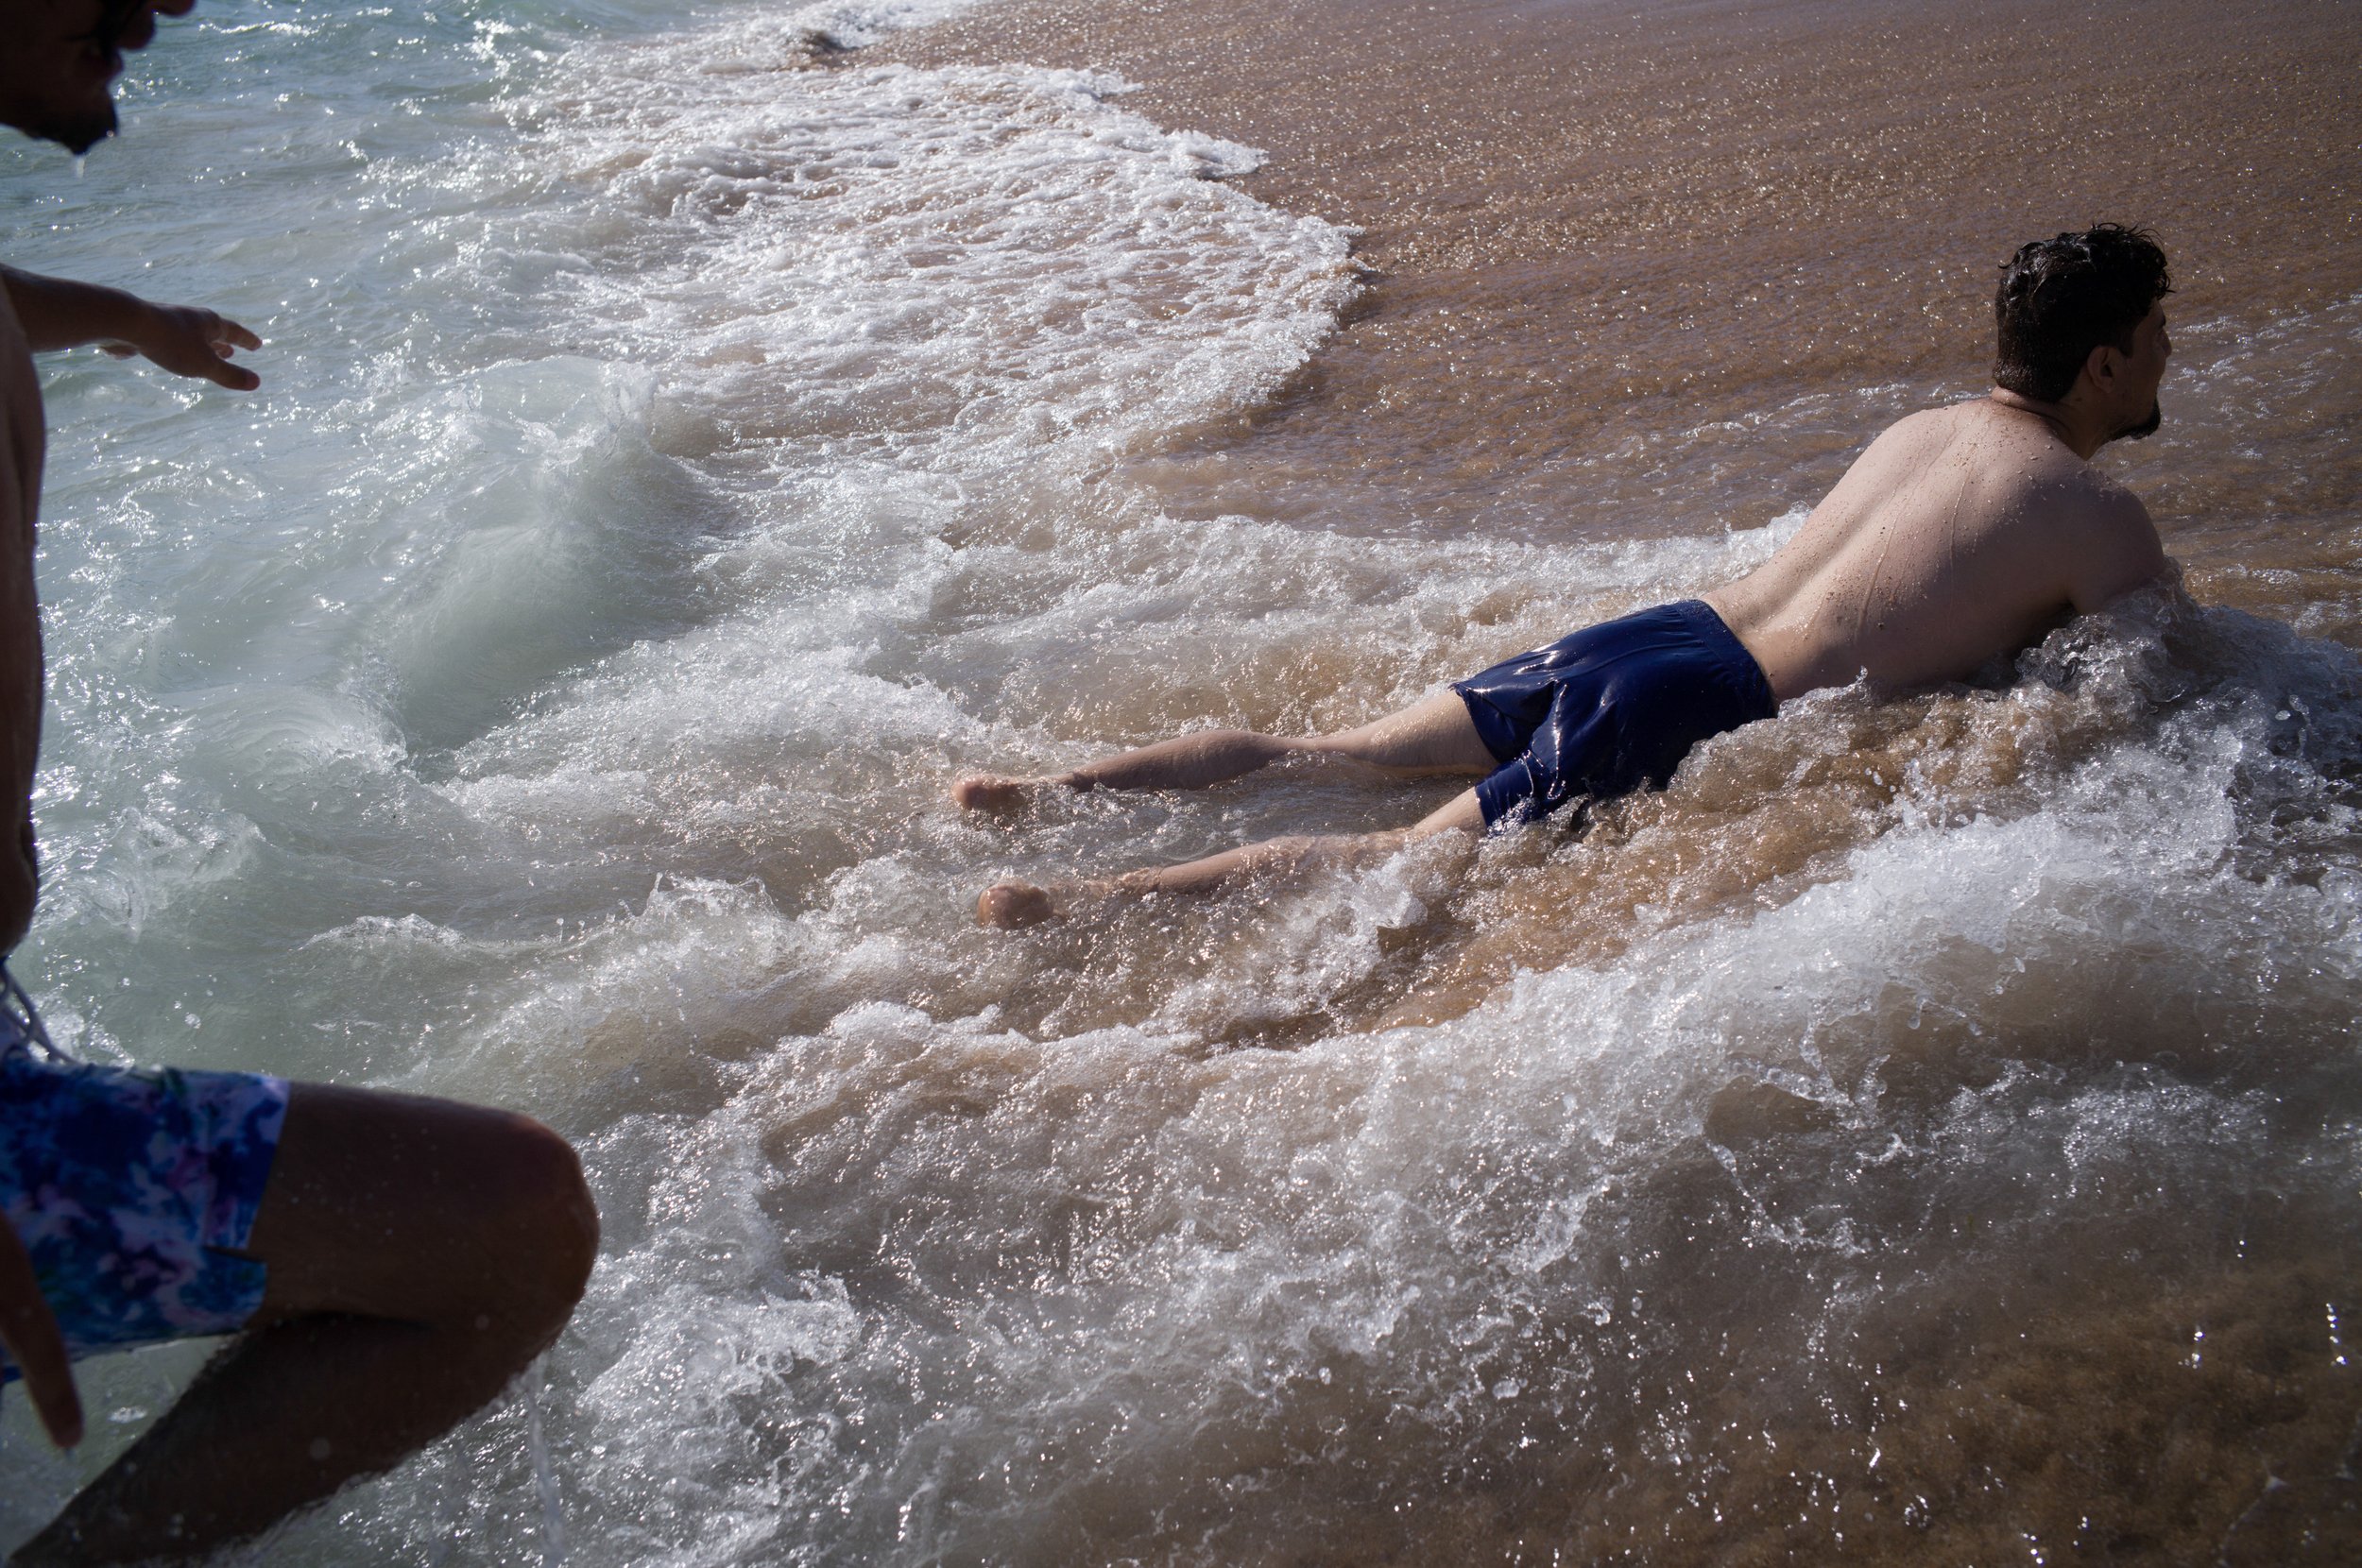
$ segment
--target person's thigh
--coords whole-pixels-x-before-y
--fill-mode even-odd
[[[1322,749],[1390,771],[1413,774],[1443,773],[1488,774],[1499,765],[1470,717],[1464,698],[1448,688],[1372,724],[1323,738]]]
[[[328,1311],[432,1322],[548,1274],[562,1276],[587,1265],[596,1243],[597,1221],[572,1147],[541,1124],[516,1114],[433,1099],[311,1083],[296,1083],[271,1172],[245,1253],[266,1265],[267,1284],[257,1323]]]

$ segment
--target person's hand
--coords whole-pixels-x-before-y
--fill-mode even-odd
[[[230,360],[236,349],[259,349],[262,340],[248,329],[204,308],[143,303],[135,332],[121,341],[104,344],[105,351],[119,358],[138,353],[175,374],[208,380],[232,390],[252,390],[260,384],[258,375]]]
[[[47,1435],[60,1449],[76,1447],[83,1436],[83,1414],[63,1342],[50,1308],[41,1293],[29,1257],[6,1216],[0,1216],[0,1340],[23,1374],[25,1386]]]

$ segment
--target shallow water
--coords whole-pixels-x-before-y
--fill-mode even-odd
[[[942,789],[966,768],[1062,765],[1181,726],[1347,724],[1583,620],[1702,588],[1761,559],[1883,419],[1977,384],[1939,350],[1860,378],[1862,348],[1518,444],[1488,478],[1381,437],[1454,396],[1449,362],[1370,347],[1424,282],[1368,272],[1332,212],[1276,190],[1245,146],[1140,118],[1107,74],[845,52],[924,14],[563,6],[335,14],[251,3],[210,6],[134,66],[125,137],[74,181],[63,157],[23,150],[0,175],[10,261],[215,304],[264,332],[265,392],[241,400],[82,354],[55,361],[43,563],[54,687],[40,814],[54,877],[24,972],[90,1054],[251,1067],[514,1104],[576,1138],[603,1202],[608,1242],[583,1312],[519,1401],[286,1532],[270,1555],[319,1562],[1783,1560],[1788,1553],[1935,1562],[2082,1548],[2144,1560],[2283,1560],[2350,1546],[2360,1075],[2351,1039],[2362,963],[2362,658],[2353,653],[2357,295],[2190,290],[2164,436],[2112,462],[2149,494],[2206,609],[2153,604],[2074,626],[1983,683],[1882,707],[1840,690],[1705,747],[1670,791],[1455,864],[1430,846],[1378,868],[1012,940],[968,921],[984,883],[1191,855],[1263,833],[1393,825],[1446,793],[1299,770],[1195,796],[1054,799],[1010,825],[955,818]],[[0,1523],[26,1532],[111,1449],[50,1457],[11,1400]],[[197,1362],[186,1347],[91,1365],[94,1426],[128,1438]]]

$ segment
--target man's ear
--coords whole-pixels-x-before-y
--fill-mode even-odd
[[[2104,342],[2095,346],[2087,356],[2083,371],[2097,391],[2107,391],[2120,373],[2126,357],[2122,350]]]

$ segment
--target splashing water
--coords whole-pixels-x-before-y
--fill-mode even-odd
[[[1347,481],[1270,516],[1201,505],[1236,416],[1286,396],[1363,283],[1341,230],[1241,194],[1251,150],[1126,113],[1120,81],[1091,73],[871,66],[837,54],[897,14],[459,8],[396,24],[247,3],[210,8],[196,39],[142,65],[157,103],[69,197],[17,163],[23,264],[103,276],[118,255],[214,256],[169,283],[265,331],[270,392],[245,401],[74,357],[50,369],[54,443],[42,568],[56,691],[39,809],[56,874],[26,972],[84,1052],[248,1066],[518,1105],[577,1139],[608,1231],[590,1297],[530,1389],[273,1543],[300,1561],[1384,1560],[1446,1540],[1480,1557],[1725,1560],[1804,1521],[1953,1561],[1988,1545],[2209,1527],[2210,1475],[2345,1442],[2358,1397],[2319,1335],[2354,1296],[2354,1191],[2362,660],[2269,619],[2163,600],[2065,628],[1991,681],[1889,704],[1830,691],[1703,748],[1669,791],[1604,811],[1587,838],[1522,834],[1461,876],[1435,855],[1013,942],[975,930],[967,905],[996,876],[1100,870],[1278,833],[1392,825],[1429,804],[1419,790],[1296,772],[1190,797],[1054,799],[1011,828],[955,818],[942,791],[966,767],[1053,767],[1184,725],[1350,724],[1581,621],[1693,590],[1757,563],[1802,520],[1729,491],[1726,526],[1663,538],[1382,528],[1387,496]],[[2259,328],[2179,327],[2198,422],[2251,418],[2234,387]],[[2182,1447],[2104,1486],[2041,1470],[2026,1454],[2150,1448],[2165,1377]],[[86,1368],[102,1405],[162,1406],[200,1354],[185,1347]],[[107,1453],[30,1458],[0,1497],[23,1532]],[[1787,410],[1869,430],[1948,387],[1886,386]],[[1650,462],[1705,476],[1731,434],[1675,430]],[[2362,335],[2352,301],[2308,322],[2341,343]]]

